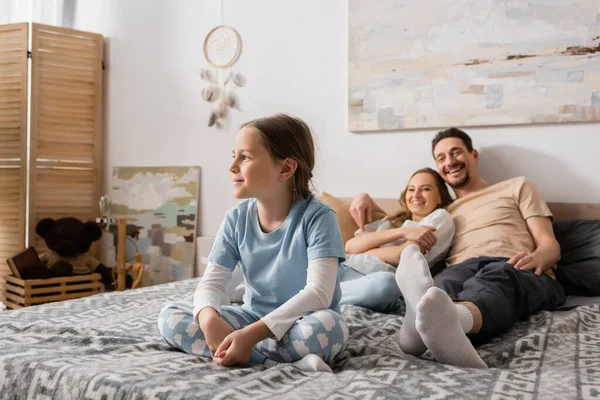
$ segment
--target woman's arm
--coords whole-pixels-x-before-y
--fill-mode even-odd
[[[384,244],[396,241],[404,238],[404,228],[393,228],[383,231],[363,233],[348,240],[345,245],[345,252],[349,254],[356,254],[365,252],[369,250],[377,248]]]
[[[398,265],[399,263],[402,250],[409,244],[417,244],[431,267],[434,261],[448,252],[454,236],[455,228],[451,215],[445,209],[440,209],[434,211],[422,220],[419,227],[405,227],[403,235],[407,240],[403,245],[369,249],[365,253],[374,255],[391,265]],[[425,228],[433,230],[436,240],[432,243],[427,232],[423,233]],[[354,239],[357,239],[368,234],[364,234]],[[421,236],[417,236],[417,232],[421,232]]]
[[[418,243],[420,247],[427,251],[433,248],[437,241],[437,237],[434,233],[438,228],[432,224],[424,224],[424,225],[412,227],[404,227],[387,229],[383,231],[365,233],[350,239],[346,242],[345,249],[346,253],[351,254],[357,254],[374,250],[387,243],[393,242],[400,239],[404,239]]]
[[[418,242],[412,241],[407,241],[401,245],[384,247],[380,248],[376,248],[366,251],[366,254],[370,254],[375,256],[379,258],[383,261],[391,265],[396,266],[399,264],[402,252],[404,248],[411,244],[415,244],[419,246],[422,254],[426,250]]]

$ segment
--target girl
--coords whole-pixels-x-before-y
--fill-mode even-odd
[[[445,258],[451,244],[455,229],[451,215],[444,209],[453,201],[445,183],[437,172],[430,168],[423,168],[413,174],[400,197],[400,209],[394,216],[361,226],[366,209],[380,209],[367,194],[358,195],[353,202],[350,211],[353,217],[361,227],[346,244],[347,259],[342,268],[341,282],[342,296],[340,304],[354,304],[382,312],[389,311],[396,307],[401,293],[395,277],[396,268],[401,261],[403,250],[412,243],[418,245],[430,267]]]
[[[254,120],[244,124],[236,136],[230,168],[234,197],[245,200],[227,213],[214,242],[206,271],[191,300],[167,303],[159,315],[158,325],[163,338],[170,344],[190,354],[212,358],[214,362],[222,366],[241,364],[272,364],[295,361],[300,369],[331,371],[327,364],[344,351],[349,331],[337,310],[341,292],[338,277],[339,264],[345,257],[342,239],[335,213],[330,207],[314,198],[309,189],[314,163],[314,145],[309,127],[302,120],[286,115],[276,116]],[[222,298],[233,271],[239,262],[247,287],[242,306],[221,306]]]

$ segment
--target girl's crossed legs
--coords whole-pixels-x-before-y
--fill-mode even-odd
[[[345,348],[349,335],[347,326],[339,314],[329,309],[316,311],[301,318],[290,328],[280,341],[273,339],[266,339],[256,344],[250,357],[248,364],[268,364],[267,360],[279,362],[295,362],[310,354],[315,354],[328,363],[342,354]],[[212,358],[203,333],[200,328],[193,320],[193,305],[187,302],[168,302],[159,313],[158,326],[163,339],[169,344],[187,353],[199,356]],[[221,317],[236,330],[243,328],[261,319],[245,306],[222,306]]]

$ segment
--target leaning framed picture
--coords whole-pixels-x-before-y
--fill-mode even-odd
[[[112,201],[110,217],[127,217],[127,260],[132,260],[135,253],[139,252],[146,267],[142,279],[142,286],[149,286],[193,277],[194,271],[196,226],[198,213],[198,197],[200,174],[200,168],[196,166],[170,166],[166,167],[114,167],[109,195]],[[116,262],[116,226],[111,226],[102,244],[102,261],[108,266],[114,266]]]

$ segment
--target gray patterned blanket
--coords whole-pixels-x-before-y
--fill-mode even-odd
[[[171,349],[161,340],[156,324],[157,313],[167,299],[179,299],[193,290],[197,283],[196,279],[125,292],[102,294],[87,298],[0,313],[0,399],[187,399],[250,399],[279,398],[302,399],[397,399],[401,398],[472,399],[492,398],[497,399],[600,398],[600,298],[571,298],[560,311],[540,313],[516,325],[510,332],[477,349],[490,368],[486,370],[470,370],[439,364],[430,359],[407,356],[400,351],[396,338],[402,320],[401,316],[375,313],[358,307],[342,308],[350,329],[350,340],[345,356],[334,365],[334,373],[305,372],[285,364],[274,367],[225,368]]]

